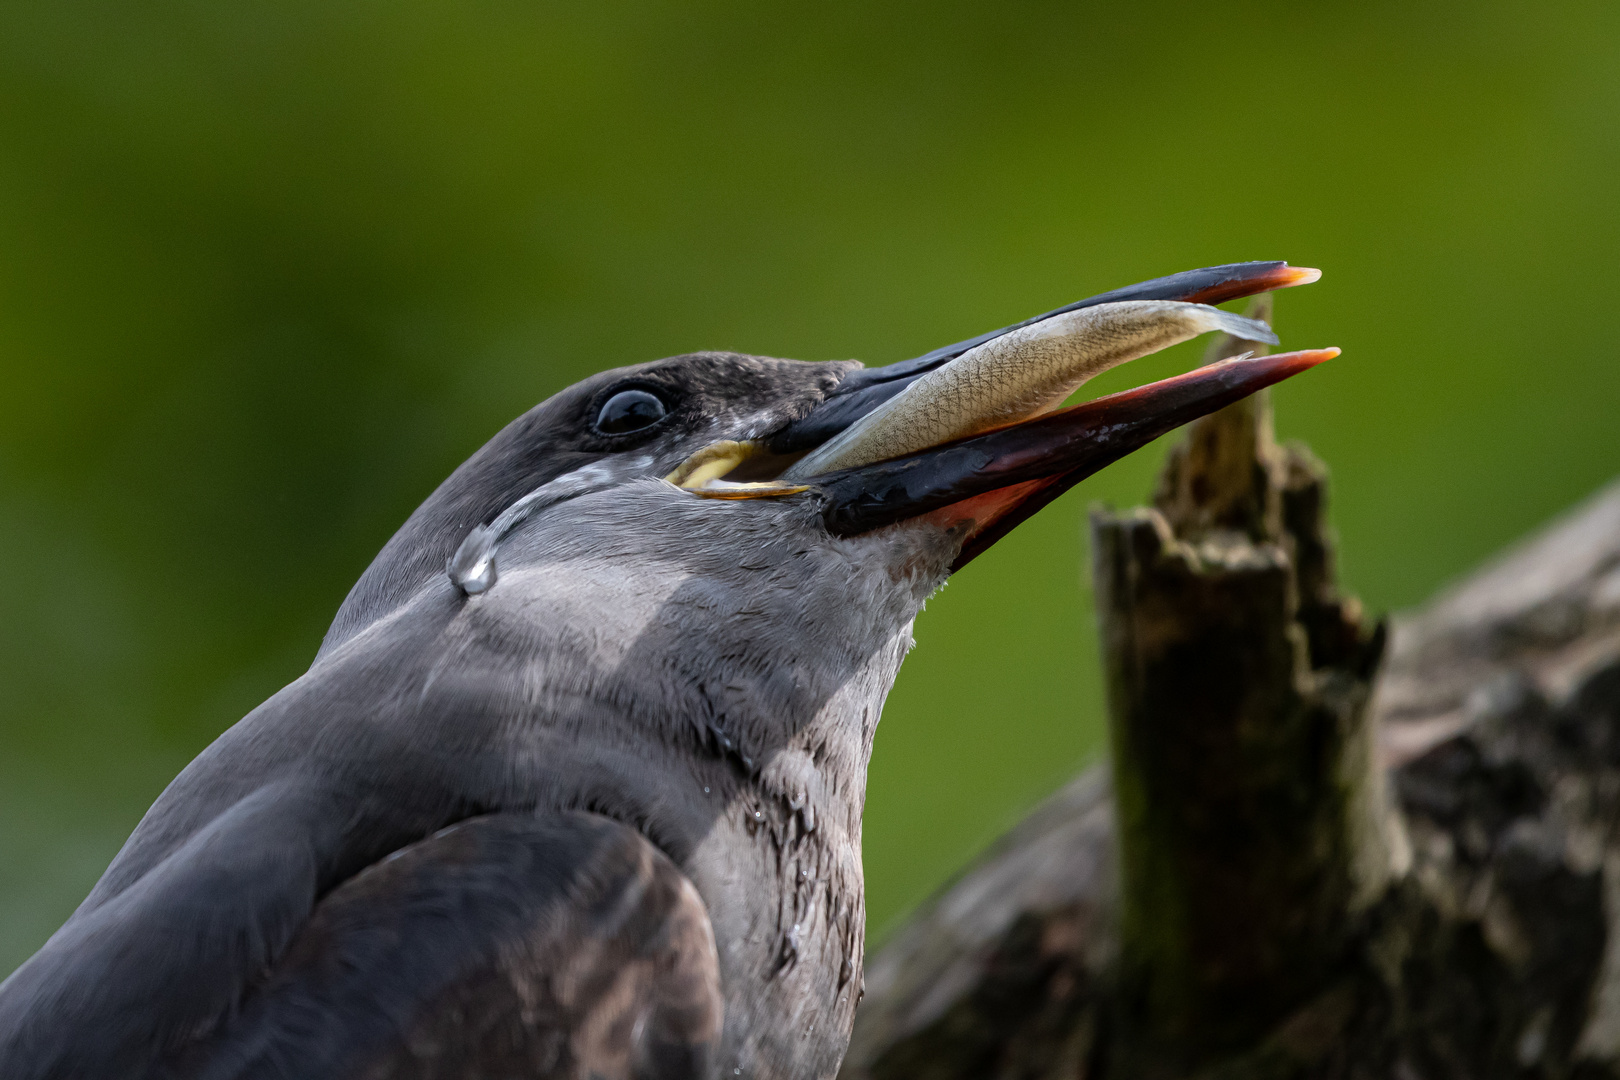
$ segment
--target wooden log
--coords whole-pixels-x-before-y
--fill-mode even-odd
[[[1203,423],[1170,458],[1152,510],[1095,517],[1099,609],[1110,681],[1113,762],[1083,772],[920,910],[867,964],[867,991],[842,1075],[849,1078],[1268,1077],[1620,1077],[1620,860],[1620,484],[1395,625],[1387,660],[1367,706],[1378,640],[1334,586],[1322,470],[1302,449],[1271,446],[1264,400]]]

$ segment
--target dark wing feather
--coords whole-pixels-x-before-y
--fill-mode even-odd
[[[707,914],[694,888],[669,859],[633,830],[595,814],[497,814],[467,820],[403,849],[357,875],[322,899],[266,979],[248,994],[239,1013],[212,1036],[167,1063],[166,1075],[210,1080],[285,1077],[303,1080],[381,1078],[545,1077],[653,1080],[709,1076],[721,1029],[722,1009],[716,953]]]

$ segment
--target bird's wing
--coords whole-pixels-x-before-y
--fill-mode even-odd
[[[239,1012],[213,1033],[171,1057],[158,1074],[212,1080],[408,1077],[414,1080],[490,1076],[658,1080],[709,1076],[723,1021],[717,957],[707,913],[695,889],[670,860],[636,832],[609,819],[581,812],[538,816],[504,813],[468,819],[373,864],[322,899],[270,972],[248,993]]]

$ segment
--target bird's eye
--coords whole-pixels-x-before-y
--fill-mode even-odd
[[[665,402],[652,392],[642,389],[625,389],[611,396],[602,406],[595,423],[596,429],[603,434],[616,435],[643,429],[662,419],[668,412]]]

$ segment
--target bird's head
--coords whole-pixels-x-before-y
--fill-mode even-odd
[[[865,368],[854,362],[807,363],[724,353],[697,353],[600,373],[552,397],[510,424],[450,477],[399,531],[351,592],[322,649],[327,651],[443,575],[467,598],[495,588],[511,560],[544,557],[535,547],[569,550],[586,541],[613,550],[619,559],[673,562],[691,572],[745,573],[782,552],[838,548],[883,531],[891,567],[923,595],[1071,485],[1171,429],[1334,356],[1322,350],[1227,361],[1061,411],[1056,408],[1084,381],[1110,367],[1211,330],[1273,343],[1270,329],[1208,305],[1317,279],[1318,273],[1277,263],[1246,263],[1187,272],[1121,289],[887,367]],[[856,545],[868,561],[875,546],[868,540]]]

